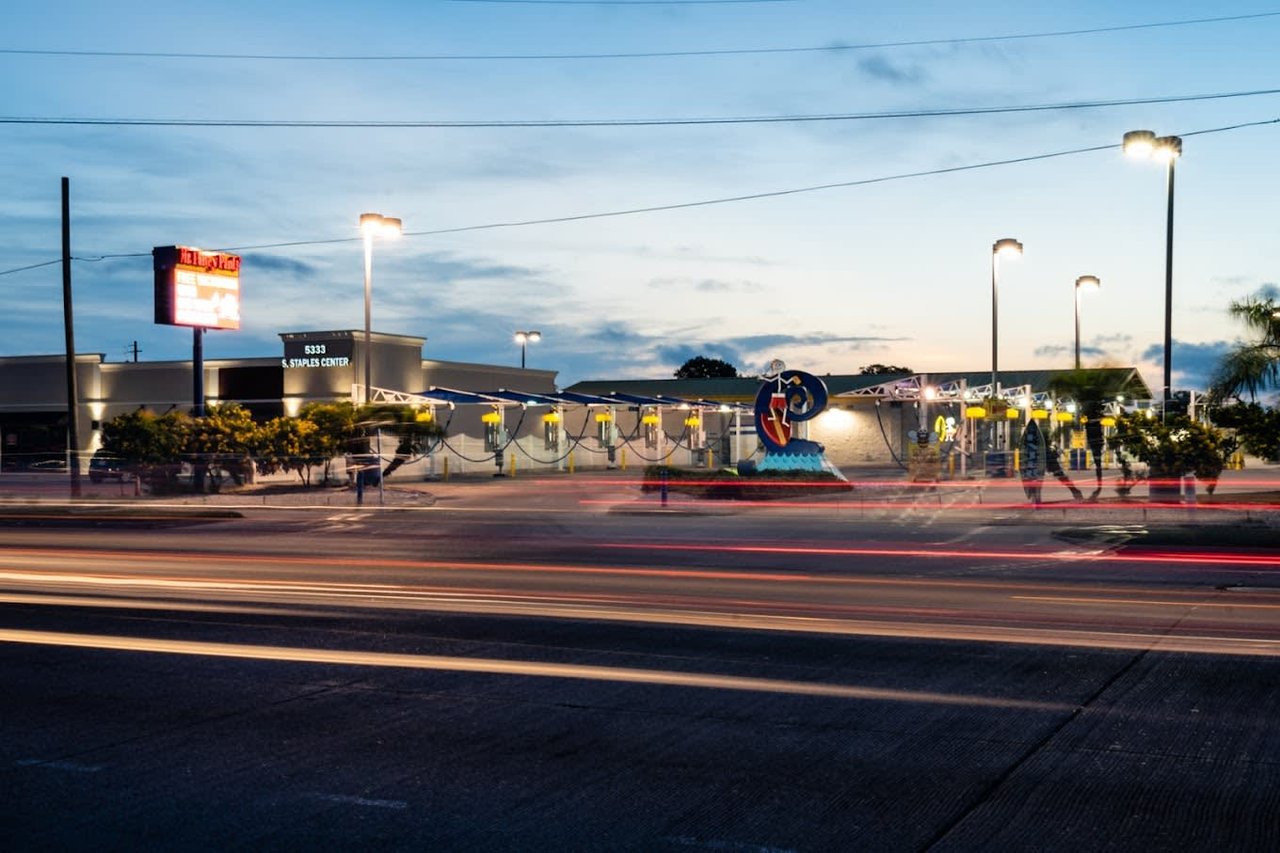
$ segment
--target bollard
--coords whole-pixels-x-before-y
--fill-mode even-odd
[[[513,452],[509,454],[509,462],[508,466],[511,477],[515,477],[517,473],[517,462],[515,453]]]
[[[620,470],[625,471],[627,466],[626,455],[626,451],[625,447],[620,450]]]
[[[568,473],[573,474],[575,469],[574,460],[574,455],[572,451],[568,454]]]
[[[667,507],[668,503],[668,473],[667,468],[663,467],[660,474],[660,503],[663,508]]]
[[[446,455],[443,460],[443,480],[447,482],[449,479],[449,459]]]

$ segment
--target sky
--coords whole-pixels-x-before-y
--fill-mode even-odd
[[[76,349],[123,361],[191,358],[191,332],[154,323],[151,247],[176,244],[241,253],[242,329],[205,335],[205,358],[280,356],[280,332],[363,328],[363,253],[356,222],[363,211],[401,217],[406,235],[373,247],[373,330],[424,337],[426,359],[519,365],[516,330],[539,329],[543,339],[527,347],[528,367],[555,371],[561,387],[583,380],[667,377],[690,356],[722,358],[753,375],[774,358],[811,373],[856,373],[870,364],[901,365],[917,372],[991,369],[993,242],[1012,236],[1026,252],[998,265],[998,366],[1007,370],[1073,366],[1076,278],[1095,274],[1102,288],[1080,294],[1081,353],[1084,365],[1136,366],[1157,390],[1163,363],[1167,167],[1124,157],[1121,136],[1136,128],[1184,138],[1174,173],[1173,388],[1204,388],[1219,356],[1245,332],[1226,312],[1231,300],[1280,295],[1280,249],[1275,218],[1280,91],[1280,9],[1248,4],[919,2],[871,7],[839,0],[703,0],[623,2],[453,0],[175,4],[65,1],[0,9],[0,356],[64,352],[59,179],[69,177]],[[481,127],[368,126],[395,123],[486,123]],[[788,119],[673,125],[689,119]],[[349,123],[363,126],[265,126],[261,123]],[[594,126],[527,126],[539,122],[605,122]],[[863,116],[797,122],[795,116]]]

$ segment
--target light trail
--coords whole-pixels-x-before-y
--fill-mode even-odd
[[[1155,551],[1140,553],[1111,553],[1102,558],[1095,552],[1069,552],[1025,549],[1017,550],[961,549],[824,546],[746,545],[670,543],[597,543],[597,547],[621,550],[637,550],[667,552],[701,552],[807,556],[843,556],[904,557],[950,559],[996,559],[1021,561],[1048,560],[1067,562],[1096,561],[1104,560],[1109,563],[1187,563],[1213,566],[1226,565],[1280,568],[1280,554],[1255,554],[1228,552],[1197,552]]]
[[[1051,596],[1035,596],[1015,595],[1009,597],[1013,600],[1030,601],[1060,604],[1087,605],[1114,605],[1152,607],[1174,607],[1186,609],[1214,608],[1235,609],[1280,610],[1280,604],[1264,604],[1240,602],[1205,601],[1169,601],[1134,599]]]
[[[907,639],[1235,655],[1280,656],[1280,640],[1263,636],[1175,635],[1162,623],[1139,630],[1046,626],[1043,614],[949,608],[817,603],[739,600],[647,599],[641,596],[586,595],[567,593],[498,593],[490,590],[438,591],[397,585],[231,581],[215,584],[226,595],[265,596],[279,604],[285,596],[304,596],[305,603],[356,608],[423,609],[438,612],[607,621],[649,625]],[[157,578],[157,585],[171,595],[183,582]],[[191,591],[207,595],[212,584],[197,582]],[[136,593],[146,580],[128,579],[127,586]],[[1183,609],[1201,606],[1203,600],[1176,602]],[[113,578],[89,578],[87,583],[113,583]],[[955,586],[998,587],[993,584],[951,584]],[[1056,597],[1042,596],[1040,603],[1057,603]],[[1039,620],[1030,626],[994,622],[1026,622]],[[1035,589],[1035,585],[1004,585],[1012,588]],[[61,600],[53,595],[46,603],[57,606]],[[1116,603],[1116,599],[1099,599],[1100,603]],[[33,572],[34,581],[44,576]],[[999,602],[985,602],[988,608]]]
[[[477,658],[221,643],[42,631],[0,630],[0,642],[97,650],[152,653],[289,662],[553,678],[798,695],[856,700],[871,700],[1062,712],[1077,710],[1073,705],[1044,701],[905,690],[680,671]]]

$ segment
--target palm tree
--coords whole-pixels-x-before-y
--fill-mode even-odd
[[[1220,399],[1233,396],[1238,398],[1242,392],[1248,393],[1251,400],[1256,401],[1258,392],[1280,387],[1280,309],[1274,297],[1258,298],[1251,297],[1229,303],[1229,313],[1255,335],[1254,341],[1237,343],[1220,361],[1212,382],[1212,392]]]

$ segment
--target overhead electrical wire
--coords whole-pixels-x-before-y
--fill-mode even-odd
[[[1118,148],[1118,144],[1112,143],[1046,153],[846,181],[677,203],[563,216],[489,223],[429,230],[404,232],[402,237],[426,237],[478,231],[565,223],[687,209],[782,197],[836,189],[859,187],[910,179],[929,177],[1039,161]],[[272,243],[222,247],[216,251],[241,252],[359,242],[363,237],[352,237],[289,241]],[[1280,118],[1269,119],[1179,133],[1182,138],[1205,135],[1280,123]],[[150,252],[134,252],[72,257],[77,261],[89,262],[150,256]],[[58,263],[53,260],[1,271],[1,276]]]
[[[575,128],[646,127],[837,122],[1008,114],[1105,108],[1123,106],[1181,103],[1275,95],[1280,93],[1280,88],[1227,92],[1018,105],[846,113],[668,118],[608,119],[460,120],[323,120],[140,118],[42,117],[0,116],[0,124],[17,125],[160,127],[427,129]]]
[[[745,48],[585,53],[431,54],[350,55],[133,51],[0,48],[0,55],[54,56],[191,60],[221,60],[357,62],[456,61],[512,61],[645,59],[837,52],[844,52],[905,47],[918,47],[1057,38],[1263,19],[1280,16],[1280,10],[1257,13],[1039,32],[844,44],[835,42],[823,45],[764,48]]]

